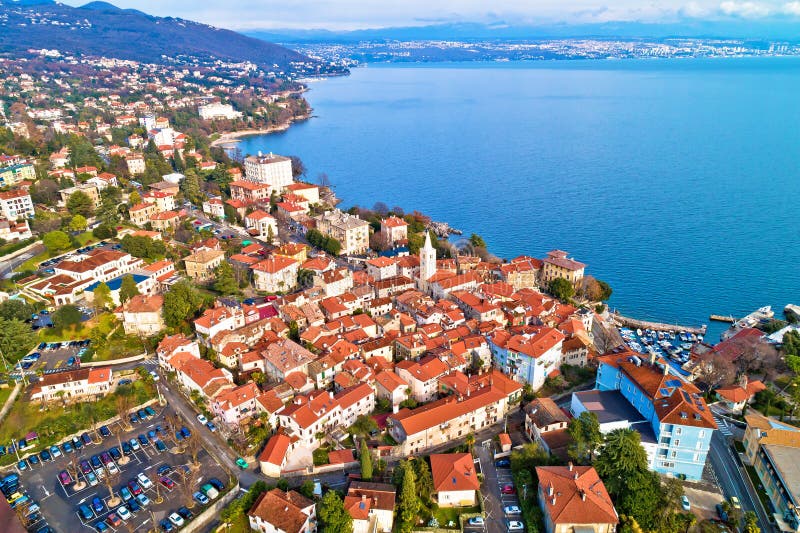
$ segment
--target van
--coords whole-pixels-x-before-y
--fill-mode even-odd
[[[201,487],[201,490],[208,498],[212,500],[219,496],[219,492],[210,484],[206,484]]]

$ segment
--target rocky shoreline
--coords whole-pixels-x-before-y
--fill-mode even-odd
[[[248,129],[222,133],[220,137],[211,142],[210,147],[216,147],[231,148],[241,141],[243,137],[259,135],[264,135],[288,130],[294,122],[306,120],[312,117],[311,112],[305,114],[295,116],[281,123],[267,128],[257,129]]]

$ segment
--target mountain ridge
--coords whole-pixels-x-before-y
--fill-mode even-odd
[[[55,49],[65,53],[72,53],[158,63],[164,62],[166,57],[190,56],[206,60],[249,61],[269,70],[290,70],[292,63],[316,63],[311,58],[279,45],[232,31],[178,18],[153,16],[134,9],[122,9],[108,2],[94,1],[79,7],[72,7],[49,0],[3,0],[0,4],[0,12],[5,18],[0,25],[0,52],[17,53],[31,49]]]

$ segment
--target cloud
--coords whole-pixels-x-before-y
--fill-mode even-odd
[[[772,6],[761,2],[728,0],[721,3],[720,8],[721,12],[726,15],[751,19],[754,18],[762,18],[773,14],[774,10]]]
[[[787,3],[782,6],[782,10],[785,14],[793,16],[800,16],[800,1],[793,1]]]

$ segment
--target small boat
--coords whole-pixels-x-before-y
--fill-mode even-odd
[[[636,332],[637,336],[641,337],[642,335],[643,334],[641,329],[637,329]]]
[[[692,346],[692,344],[688,342],[681,344],[681,348],[684,350],[691,350]]]

